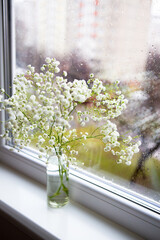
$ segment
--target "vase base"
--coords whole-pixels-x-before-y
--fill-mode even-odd
[[[69,202],[69,198],[67,196],[66,198],[62,200],[63,199],[59,200],[54,200],[48,199],[48,206],[52,208],[60,208],[64,206]]]

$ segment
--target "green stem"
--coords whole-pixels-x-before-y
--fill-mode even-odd
[[[33,124],[33,121],[27,116],[25,112],[21,111],[21,109],[19,109],[24,115],[28,120],[29,121]],[[38,126],[36,127],[38,128],[42,131],[45,131],[46,132],[44,129]]]
[[[53,126],[55,122],[55,120],[54,120],[51,126],[50,130],[49,137],[51,137],[52,131]]]
[[[94,133],[100,128],[102,127],[100,126],[96,128],[96,130],[95,128],[91,134],[92,137],[93,134]]]
[[[68,188],[64,185],[63,181],[64,177],[64,173],[66,177],[67,182],[68,181],[67,170],[66,170],[61,162],[61,155],[59,155],[56,151],[56,153],[58,160],[59,178],[60,176],[60,185],[58,189],[52,196],[48,196],[48,198],[52,200],[53,198],[61,194],[61,192],[60,194],[61,188],[66,194],[68,197]]]
[[[61,138],[61,143],[62,145],[62,140],[63,136],[64,126],[63,127]]]
[[[69,117],[71,113],[75,110],[76,106],[74,106],[74,107],[70,112],[68,115]]]
[[[80,137],[66,142],[63,144],[62,145],[62,146],[72,142],[75,141],[84,139],[82,138],[84,137]],[[99,134],[95,136],[86,136],[87,139],[95,138],[96,140],[96,138],[99,139],[96,137],[105,136],[103,134]]]
[[[9,98],[10,98],[9,94],[8,94],[4,91],[3,93]],[[1,89],[1,88],[0,87],[0,89]]]

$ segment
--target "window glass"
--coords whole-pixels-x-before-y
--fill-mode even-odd
[[[121,116],[116,119],[116,123],[122,133],[128,132],[134,136],[139,135],[142,143],[140,150],[133,158],[130,166],[123,164],[117,164],[115,156],[110,153],[104,152],[102,144],[97,140],[90,140],[85,143],[86,152],[81,147],[79,150],[79,161],[84,163],[84,168],[112,182],[136,191],[152,200],[159,201],[160,191],[160,78],[160,2],[157,0],[148,1],[144,0],[79,0],[75,1],[71,0],[13,0],[14,23],[13,32],[15,36],[15,73],[25,72],[27,64],[35,66],[37,73],[47,57],[54,57],[61,62],[61,70],[67,71],[69,81],[76,79],[83,79],[87,80],[92,72],[99,78],[108,83],[116,80],[120,80],[120,88],[129,101],[127,108]]]

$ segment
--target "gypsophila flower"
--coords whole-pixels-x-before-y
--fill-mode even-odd
[[[89,78],[93,78],[94,76],[94,74],[92,72],[89,76],[91,77]]]
[[[63,71],[64,78],[65,77],[67,76],[67,72],[65,71]]]
[[[128,101],[119,89],[119,80],[115,81],[116,87],[115,92],[110,93],[102,81],[95,77],[93,73],[90,74],[89,78],[86,82],[84,79],[80,80],[75,79],[73,82],[69,82],[66,78],[68,73],[64,70],[62,76],[57,76],[60,71],[59,64],[61,63],[54,58],[47,57],[41,69],[42,73],[36,73],[34,66],[28,65],[28,69],[25,74],[21,74],[15,77],[13,82],[14,88],[14,93],[10,98],[2,87],[0,90],[0,97],[1,111],[5,110],[9,116],[5,126],[7,130],[0,136],[8,140],[10,139],[10,132],[12,132],[14,143],[18,150],[32,143],[32,138],[36,143],[36,147],[45,155],[56,154],[58,157],[61,152],[70,155],[69,161],[74,164],[76,160],[75,156],[79,154],[73,143],[81,143],[81,147],[85,145],[83,141],[89,139],[100,139],[104,145],[104,152],[112,151],[110,152],[118,158],[117,163],[124,163],[130,166],[133,155],[139,151],[140,141],[136,143],[132,137],[128,136],[122,139],[117,129],[117,125],[111,121],[120,115],[126,108]],[[90,120],[96,122],[98,126],[92,133],[84,131],[79,131],[70,127],[74,125],[77,118],[81,127],[87,126]],[[91,107],[86,106],[84,111],[81,106],[89,101]],[[7,95],[7,99],[4,99],[4,95]],[[43,158],[42,154],[38,157]]]
[[[47,64],[48,62],[48,64],[51,63],[51,60],[48,56],[45,60]]]

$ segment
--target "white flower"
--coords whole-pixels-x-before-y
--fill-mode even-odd
[[[111,150],[111,147],[109,145],[105,147],[104,150],[106,152],[107,152]]]
[[[45,139],[41,136],[40,138],[39,136],[38,142],[39,144],[43,144],[45,141]]]
[[[130,136],[128,136],[127,139],[124,140],[125,143],[129,143],[132,139],[132,137]]]
[[[106,142],[107,144],[108,140],[109,142],[111,137],[107,135],[108,136],[105,136],[102,140],[105,144]]]
[[[119,159],[117,162],[117,164],[121,164],[122,163],[122,159]]]
[[[45,62],[49,64],[50,62],[51,64],[51,59],[48,57],[46,57]]]
[[[60,71],[61,70],[57,67],[55,67],[55,73],[59,73]]]
[[[91,77],[89,78],[93,78],[94,76],[94,74],[92,72],[89,76]]]
[[[138,148],[141,144],[141,141],[138,141],[137,144]]]
[[[58,61],[53,61],[52,65],[56,67],[61,63]]]
[[[85,117],[84,120],[85,122],[89,122],[89,117]]]
[[[30,69],[33,74],[35,72],[35,68],[33,67],[30,68]]]
[[[74,100],[81,103],[86,101],[86,97],[83,95],[78,94],[80,95],[77,94],[74,94]]]
[[[35,95],[31,95],[30,98],[30,99],[33,103],[34,101],[35,103],[36,97]]]
[[[65,77],[67,76],[67,72],[65,71],[63,71],[64,78]]]
[[[50,139],[49,142],[49,144],[53,146],[55,143],[56,142],[52,139]]]
[[[115,84],[119,84],[120,82],[121,81],[117,80],[116,79]]]
[[[139,151],[139,149],[137,145],[135,145],[132,147],[132,151],[135,153],[138,153]]]
[[[104,95],[102,94],[98,94],[96,98],[97,100],[101,100],[104,99]]]
[[[38,121],[40,118],[41,117],[37,114],[33,116],[33,120],[36,121]]]
[[[85,141],[86,139],[86,135],[82,135],[82,137]]]
[[[116,94],[119,95],[121,94],[121,91],[117,91]]]
[[[131,165],[131,161],[126,161],[126,165],[129,165],[127,166]]]
[[[6,91],[2,88],[0,89],[2,94],[3,93]]]
[[[27,75],[31,75],[31,71],[29,69],[27,72]]]

